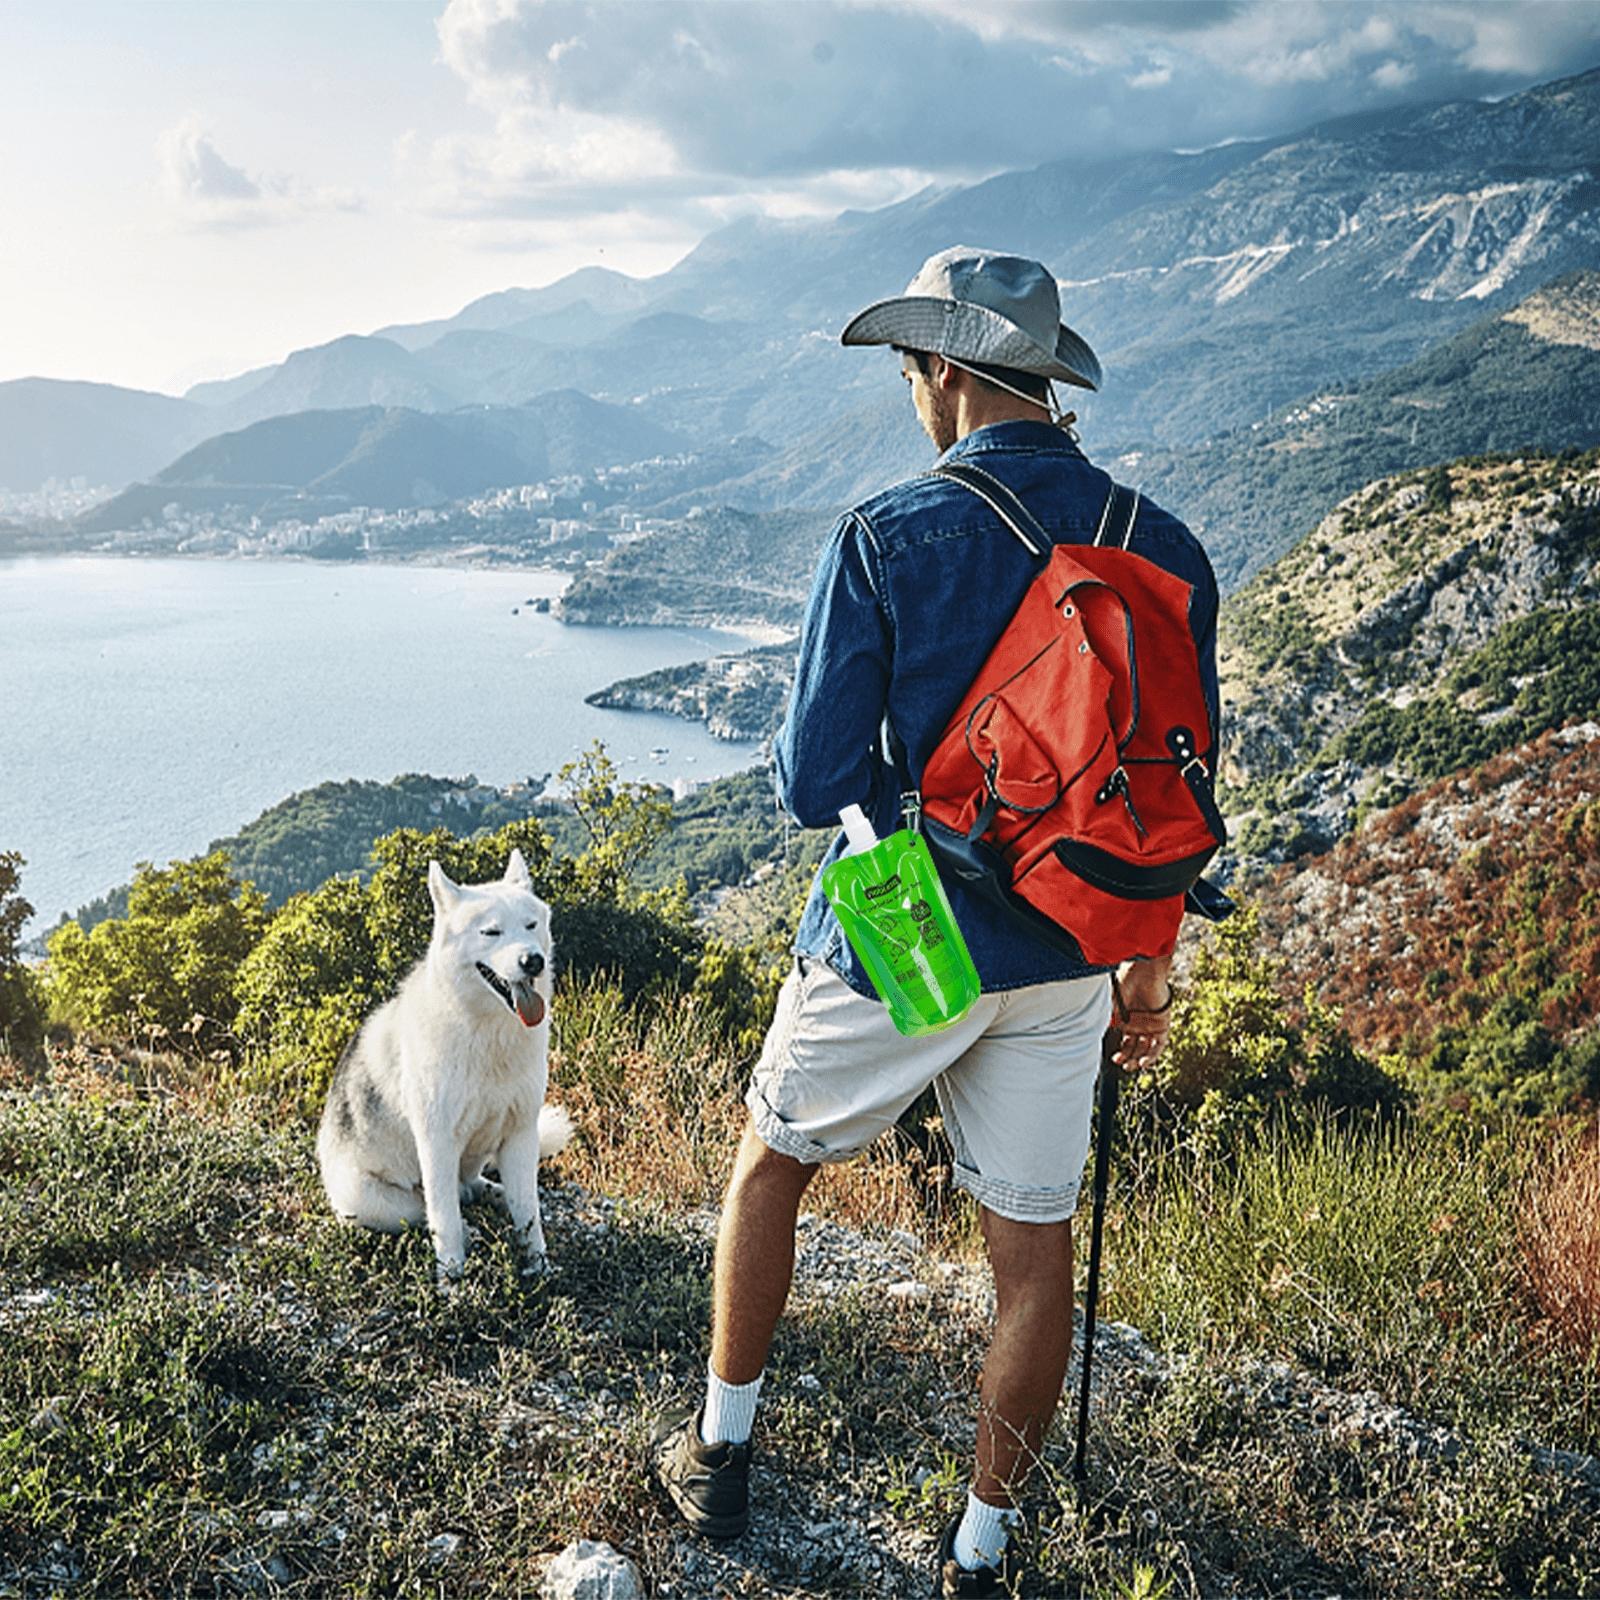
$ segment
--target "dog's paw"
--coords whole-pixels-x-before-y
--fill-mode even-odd
[[[452,1259],[439,1258],[436,1263],[436,1284],[440,1292],[447,1295],[453,1293],[459,1286],[465,1267],[464,1259]]]
[[[525,1252],[520,1270],[521,1276],[525,1279],[539,1279],[549,1276],[554,1270],[545,1252]]]

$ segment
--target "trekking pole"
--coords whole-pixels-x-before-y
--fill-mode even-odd
[[[1093,1211],[1084,1327],[1076,1447],[1072,1471],[1082,1499],[1087,1476],[1086,1456],[1093,1343],[1095,1333],[1105,1205],[1108,1188],[1111,1151],[1121,1066],[1112,1059],[1118,1041],[1115,1030],[1108,1032],[1103,1043],[1098,1092],[1093,1185]]]

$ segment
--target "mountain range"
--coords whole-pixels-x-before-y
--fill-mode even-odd
[[[885,358],[839,348],[836,331],[854,309],[896,291],[930,252],[961,239],[999,244],[1046,260],[1061,280],[1065,317],[1096,345],[1109,375],[1104,393],[1081,400],[1085,440],[1097,454],[1197,446],[1263,419],[1304,396],[1338,394],[1415,360],[1469,324],[1600,258],[1600,70],[1497,101],[1409,107],[1196,153],[1066,159],[823,221],[745,218],[716,231],[667,273],[643,280],[590,268],[544,288],[493,294],[438,322],[398,325],[296,353],[281,364],[194,388],[181,400],[92,386],[0,383],[0,485],[26,489],[46,477],[79,475],[118,486],[155,472],[208,434],[233,432],[273,416],[371,407],[444,414],[469,405],[523,406],[541,392],[573,386],[705,449],[741,433],[769,440],[782,463],[765,481],[804,504],[832,503],[911,470],[926,456]]]
[[[598,402],[575,390],[558,390],[518,407],[474,407],[436,414],[399,406],[301,412],[269,418],[198,444],[147,483],[136,484],[79,518],[79,529],[93,533],[160,521],[170,505],[186,511],[231,508],[261,516],[309,516],[359,505],[383,509],[436,505],[482,492],[678,452],[685,441],[635,411]]]

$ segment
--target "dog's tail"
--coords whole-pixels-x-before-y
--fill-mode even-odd
[[[575,1125],[567,1112],[561,1107],[547,1103],[541,1109],[538,1116],[539,1152],[541,1159],[559,1154],[570,1141],[575,1131]]]

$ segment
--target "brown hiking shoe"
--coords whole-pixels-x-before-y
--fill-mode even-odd
[[[725,1441],[707,1445],[700,1440],[700,1411],[669,1416],[657,1427],[652,1436],[651,1456],[654,1473],[688,1527],[713,1539],[731,1539],[745,1532],[749,1521],[749,1469],[751,1450],[750,1443],[733,1444]]]
[[[964,1569],[955,1558],[954,1546],[961,1519],[958,1515],[945,1529],[941,1537],[936,1564],[935,1600],[962,1600],[966,1597],[1008,1597],[1018,1594],[1022,1578],[1022,1566],[1013,1541],[1009,1540],[998,1566],[982,1566],[974,1570]]]

